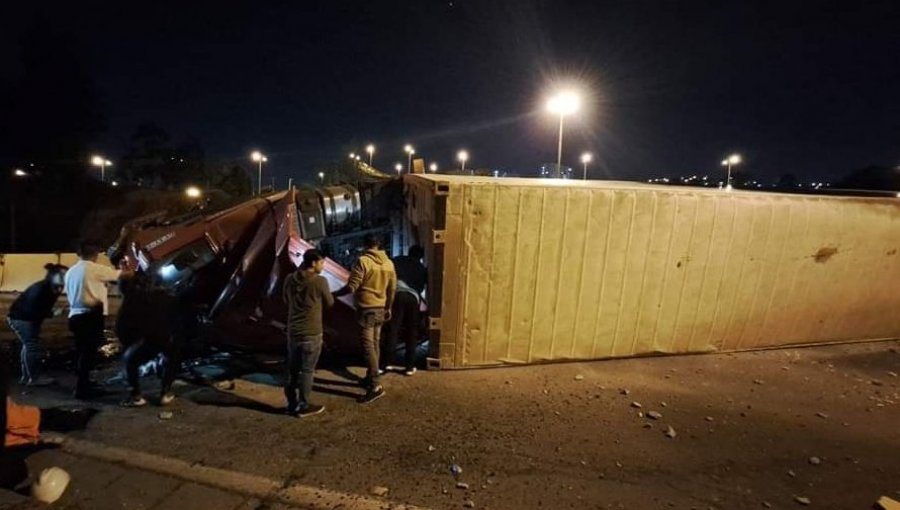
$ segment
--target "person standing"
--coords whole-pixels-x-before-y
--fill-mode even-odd
[[[318,250],[310,249],[304,252],[302,262],[298,270],[286,278],[283,289],[283,298],[288,307],[287,364],[288,369],[287,380],[284,390],[287,401],[287,413],[293,416],[304,417],[315,415],[324,411],[324,406],[311,403],[310,399],[314,378],[315,368],[321,353],[323,342],[323,308],[330,308],[334,303],[334,299],[330,291],[327,280],[321,276],[325,263],[325,258]]]
[[[39,338],[43,320],[53,316],[57,310],[60,314],[63,310],[54,308],[63,288],[66,266],[49,263],[43,267],[47,271],[44,279],[31,285],[15,299],[8,312],[7,321],[10,328],[16,335],[21,343],[20,359],[21,373],[20,383],[31,386],[41,386],[55,383],[54,379],[40,374],[40,365],[43,355],[43,350]]]
[[[105,318],[109,311],[107,283],[132,276],[133,272],[116,269],[96,263],[100,249],[94,242],[84,242],[78,250],[79,261],[66,272],[64,285],[69,306],[69,328],[75,337],[76,359],[75,365],[77,380],[74,394],[77,399],[88,399],[101,393],[90,379],[91,370],[94,366],[97,350],[103,341]]]
[[[410,376],[416,374],[416,350],[418,343],[418,337],[421,297],[427,282],[427,271],[422,262],[424,251],[420,245],[412,245],[408,251],[408,255],[395,257],[393,261],[398,280],[396,297],[392,307],[391,320],[387,325],[387,331],[384,348],[382,354],[382,369],[387,370],[398,370],[399,368],[391,364],[396,356],[396,349],[399,338],[402,332],[405,345],[405,375]]]
[[[364,238],[365,249],[353,267],[347,285],[334,294],[339,296],[351,293],[355,296],[360,337],[367,368],[367,374],[363,384],[367,391],[358,401],[363,404],[371,402],[383,396],[385,392],[379,377],[379,356],[381,333],[384,322],[391,320],[391,310],[397,286],[397,278],[393,264],[387,255],[381,248],[381,241],[377,236],[370,234]]]

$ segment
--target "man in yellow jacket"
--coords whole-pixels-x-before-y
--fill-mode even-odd
[[[360,337],[367,368],[367,375],[364,382],[367,392],[358,402],[365,404],[384,396],[385,392],[379,377],[379,356],[381,332],[384,322],[390,320],[391,309],[397,286],[397,278],[393,263],[381,247],[381,241],[377,236],[369,234],[364,238],[365,249],[353,267],[347,285],[335,293],[336,297],[351,293],[355,296],[359,328],[361,328]]]

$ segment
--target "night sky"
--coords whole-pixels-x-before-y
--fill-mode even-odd
[[[470,150],[470,166],[507,169],[534,176],[539,163],[555,161],[557,120],[542,108],[549,91],[559,84],[573,84],[583,91],[587,104],[566,126],[563,163],[576,164],[582,150],[595,153],[595,177],[643,179],[653,176],[720,172],[719,162],[728,152],[739,151],[753,175],[772,180],[789,171],[807,180],[832,179],[868,164],[900,165],[900,1],[805,2],[471,1],[348,2],[334,0],[294,2],[69,2],[51,7],[21,7],[4,17],[1,56],[13,73],[23,31],[73,34],[72,45],[91,75],[109,129],[92,146],[114,158],[124,153],[137,124],[150,120],[179,138],[197,136],[211,159],[242,160],[257,147],[270,156],[266,174],[309,179],[315,165],[376,143],[375,165],[387,169],[404,159],[402,144],[412,143],[428,162],[451,165],[459,148]]]

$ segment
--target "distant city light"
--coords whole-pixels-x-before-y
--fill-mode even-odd
[[[368,144],[366,147],[366,151],[368,154],[369,158],[368,163],[371,168],[373,161],[373,155],[375,151],[375,146],[372,144]]]
[[[202,193],[201,189],[195,186],[190,186],[185,189],[185,195],[190,198],[195,199],[201,197]],[[115,186],[115,181],[114,184]]]
[[[324,172],[320,172],[322,171],[318,172],[318,176],[320,179],[320,181],[324,182],[324,178],[325,176]]]
[[[13,173],[16,177],[24,177],[28,175],[28,173],[21,169],[15,169]]]
[[[433,172],[437,172],[438,168],[438,167],[437,163],[431,163],[429,167],[430,171]]]
[[[105,182],[105,168],[108,166],[112,166],[112,162],[104,157],[99,155],[94,155],[91,159],[92,164],[101,168],[101,182]]]
[[[356,158],[356,154],[352,152],[349,155],[349,157],[351,160]]]

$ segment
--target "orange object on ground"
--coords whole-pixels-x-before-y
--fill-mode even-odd
[[[7,425],[5,433],[5,446],[8,447],[37,443],[39,439],[40,411],[37,407],[20,405],[16,404],[11,398],[7,397],[6,401],[7,421]]]

